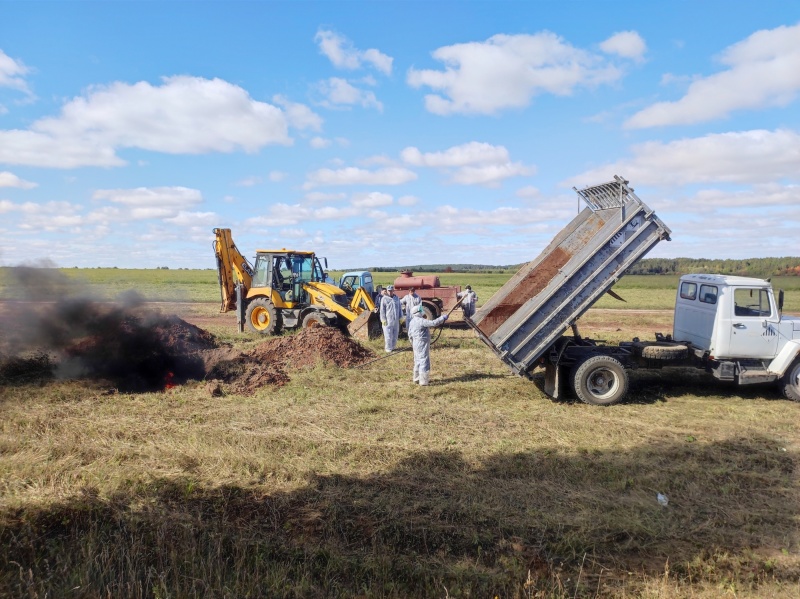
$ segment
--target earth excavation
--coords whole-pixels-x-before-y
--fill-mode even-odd
[[[282,386],[290,380],[290,373],[300,367],[311,367],[320,362],[327,362],[343,368],[359,365],[375,357],[371,351],[333,327],[308,328],[291,335],[270,338],[251,349],[241,351],[218,341],[212,334],[173,315],[164,315],[144,308],[94,303],[83,300],[69,300],[58,305],[56,310],[46,309],[25,320],[15,319],[15,327],[0,346],[0,383],[12,385],[59,379],[90,379],[114,392],[150,392],[166,390],[189,381],[209,381],[207,388],[212,395],[227,393],[251,395],[264,385]]]

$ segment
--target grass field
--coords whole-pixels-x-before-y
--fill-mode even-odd
[[[55,290],[52,277],[48,277],[39,290],[44,298],[60,293],[72,295],[86,295],[100,299],[113,299],[132,289],[150,301],[219,302],[220,294],[216,271],[208,270],[111,269],[56,269],[61,276]],[[595,307],[625,309],[673,309],[678,276],[629,276],[621,279],[613,289],[627,301],[623,303],[609,296],[602,297]],[[442,285],[471,285],[478,295],[480,302],[485,301],[509,279],[512,274],[458,273],[415,273],[415,275],[438,274]],[[773,288],[786,290],[785,310],[789,312],[800,312],[800,277],[772,277]],[[0,299],[20,299],[24,293],[29,293],[31,287],[26,286],[24,291],[15,285],[12,269],[0,267]],[[393,283],[398,274],[378,272],[374,274],[375,283],[384,286]],[[336,271],[329,274],[338,278],[343,273]],[[31,277],[35,278],[37,269],[31,269]]]
[[[607,409],[547,398],[535,383],[512,375],[468,329],[446,328],[433,348],[431,387],[411,385],[411,355],[406,350],[362,368],[342,369],[324,362],[296,372],[284,387],[264,386],[253,396],[212,396],[202,380],[157,393],[111,394],[101,380],[5,381],[0,393],[0,597],[433,597],[437,598],[714,597],[800,597],[799,481],[800,429],[797,404],[782,399],[773,386],[732,387],[708,381],[694,370],[643,371],[632,376],[630,400]],[[81,281],[40,293],[91,291],[93,298],[115,297],[132,288],[150,299],[190,302],[160,305],[160,309],[194,322],[237,347],[251,347],[262,340],[235,334],[235,317],[218,313],[216,275],[210,271],[64,271]],[[671,329],[670,312],[627,312],[592,309],[581,321],[581,332],[612,341]],[[628,308],[671,307],[675,280],[630,276],[616,287]],[[472,284],[483,302],[506,280],[499,275],[442,275],[443,283]],[[787,290],[787,310],[800,311],[800,286],[789,280],[773,282]],[[383,357],[380,340],[366,344]],[[6,277],[1,296],[14,296]],[[669,499],[665,507],[656,500],[659,492]]]

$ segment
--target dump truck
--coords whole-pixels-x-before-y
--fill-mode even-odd
[[[254,265],[240,252],[233,240],[230,229],[215,227],[213,247],[216,260],[221,296],[221,312],[236,311],[238,329],[268,335],[278,334],[282,329],[306,328],[320,326],[339,326],[357,338],[375,338],[381,335],[380,321],[373,300],[363,288],[350,295],[326,280],[327,276],[322,263],[314,252],[283,249],[275,250],[257,250]]]
[[[478,336],[515,373],[532,379],[535,369],[544,368],[544,391],[555,399],[571,391],[576,398],[593,405],[611,405],[622,400],[628,391],[628,371],[639,368],[690,367],[701,369],[716,379],[742,384],[777,382],[787,398],[800,401],[800,320],[783,314],[783,291],[776,294],[767,280],[699,274],[682,276],[677,292],[672,334],[656,334],[652,341],[632,340],[610,346],[580,335],[576,322],[604,293],[609,292],[626,271],[662,240],[669,240],[671,231],[635,193],[624,178],[617,176],[610,182],[575,190],[587,206],[558,234],[536,259],[525,265],[467,321]]]

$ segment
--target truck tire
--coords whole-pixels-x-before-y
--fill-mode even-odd
[[[318,312],[310,312],[304,316],[301,325],[303,329],[319,327],[324,327],[331,326],[329,322],[323,315]]]
[[[781,388],[785,397],[794,401],[800,401],[800,357],[791,364],[781,380]]]
[[[684,345],[670,343],[656,342],[651,343],[643,342],[633,343],[634,353],[643,358],[667,361],[672,360],[681,360],[687,358],[688,354],[688,347]]]
[[[439,317],[440,312],[438,308],[435,304],[423,301],[422,303],[423,311],[424,316],[429,320],[433,320]]]
[[[571,374],[571,383],[576,396],[585,403],[593,405],[606,406],[619,402],[626,394],[628,389],[628,375],[621,362],[613,357],[600,355],[588,358],[574,367]]]
[[[281,327],[280,316],[272,302],[265,298],[258,298],[251,301],[248,305],[245,318],[248,329],[253,332],[265,335],[273,335],[278,333]]]

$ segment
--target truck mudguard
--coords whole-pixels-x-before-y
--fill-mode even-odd
[[[791,340],[786,342],[786,343],[775,358],[769,363],[768,372],[782,376],[800,353],[800,340]]]

